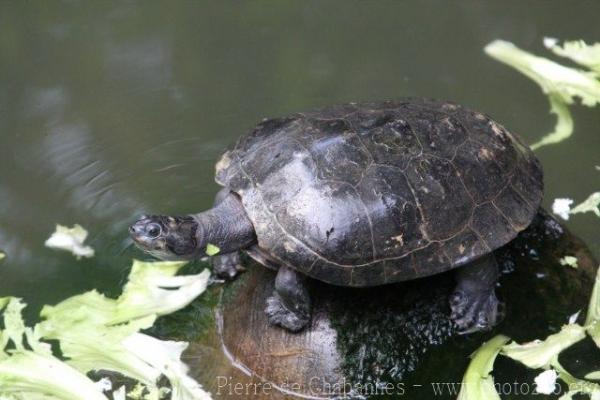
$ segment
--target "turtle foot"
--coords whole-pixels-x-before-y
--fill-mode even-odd
[[[499,302],[494,292],[489,292],[469,293],[462,291],[455,291],[450,298],[451,315],[450,316],[458,330],[458,334],[466,334],[481,331],[490,330],[502,320],[504,316],[504,309],[503,304]]]
[[[221,255],[214,257],[212,263],[214,272],[219,278],[227,280],[232,280],[242,272],[246,270],[242,265],[240,256],[238,252],[233,253]]]
[[[288,309],[282,302],[281,298],[276,293],[274,295],[268,298],[266,304],[265,312],[270,323],[284,328],[292,332],[298,332],[307,326],[310,318],[309,316],[294,312]]]

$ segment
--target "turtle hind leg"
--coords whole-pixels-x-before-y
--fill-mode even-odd
[[[311,316],[311,303],[309,294],[304,282],[304,278],[299,273],[288,267],[283,266],[279,268],[275,282],[275,288],[272,296],[268,298],[265,310],[267,316],[270,323],[284,328],[292,332],[298,332],[309,324]]]
[[[453,293],[450,297],[451,318],[454,322],[460,334],[464,334],[491,329],[503,319],[503,305],[498,300],[495,293],[495,288],[499,274],[497,262],[492,254],[481,258],[470,264],[460,267],[456,272],[457,285]]]

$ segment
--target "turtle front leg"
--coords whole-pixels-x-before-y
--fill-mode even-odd
[[[271,324],[280,326],[292,332],[298,332],[309,324],[311,316],[311,303],[308,291],[304,282],[304,277],[297,272],[290,268],[283,266],[279,268],[275,282],[275,288],[272,296],[268,298],[265,312]]]
[[[503,316],[502,308],[495,294],[495,287],[499,275],[497,262],[492,254],[460,268],[456,271],[457,286],[450,298],[451,317],[458,329],[460,334],[464,334],[491,329],[502,320]]]
[[[214,273],[220,278],[228,280],[233,280],[237,275],[245,270],[241,262],[241,257],[239,251],[231,253],[215,256],[211,258]]]

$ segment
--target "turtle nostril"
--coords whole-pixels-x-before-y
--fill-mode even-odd
[[[129,232],[131,233],[135,233],[135,229],[133,225],[131,226],[129,226]]]

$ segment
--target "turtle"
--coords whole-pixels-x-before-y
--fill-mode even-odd
[[[227,150],[216,164],[216,182],[222,186],[211,209],[187,216],[143,215],[130,228],[131,237],[140,249],[162,260],[190,260],[205,256],[207,247],[216,246],[220,251],[213,259],[213,268],[218,276],[233,279],[243,268],[240,256],[241,250],[263,265],[277,271],[272,295],[267,299],[265,309],[269,322],[293,332],[301,331],[311,322],[311,301],[306,279],[315,279],[337,286],[368,287],[422,278],[455,269],[456,286],[449,298],[450,317],[460,333],[489,330],[502,320],[503,306],[494,293],[500,271],[493,252],[508,243],[529,225],[540,207],[543,195],[543,172],[539,161],[520,137],[486,115],[452,102],[418,98],[403,98],[389,101],[344,104],[262,121]]]

